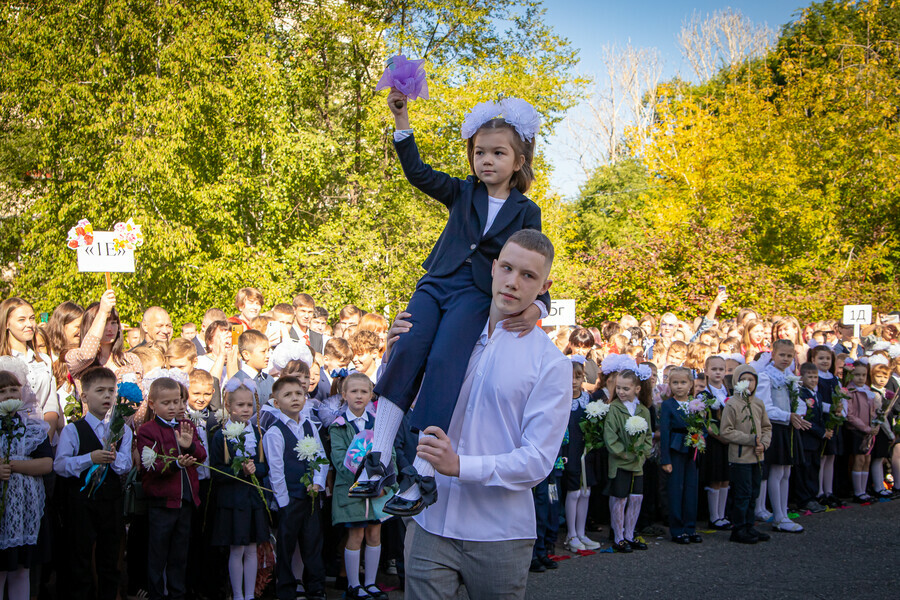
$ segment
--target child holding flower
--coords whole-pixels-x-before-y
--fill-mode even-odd
[[[643,464],[650,452],[652,441],[649,410],[638,400],[638,391],[641,387],[641,380],[637,373],[629,367],[617,373],[614,397],[605,420],[604,433],[604,442],[609,452],[608,481],[604,494],[608,495],[615,543],[612,548],[617,552],[630,552],[634,549],[647,550],[647,545],[634,539],[634,530],[640,511],[643,494]]]
[[[371,444],[371,437],[376,418],[367,408],[373,399],[373,385],[371,379],[363,372],[356,371],[342,380],[341,395],[346,409],[334,419],[329,429],[331,444],[331,461],[336,471],[332,507],[332,523],[347,528],[348,537],[344,553],[344,560],[348,584],[345,599],[376,598],[380,600],[386,600],[387,596],[376,584],[381,552],[381,523],[391,517],[383,511],[384,504],[394,495],[396,484],[390,487],[385,495],[370,500],[350,497],[348,491],[355,479],[355,475]],[[360,585],[360,553],[365,540],[365,581]]]
[[[817,366],[818,378],[816,396],[826,414],[842,417],[846,417],[846,406],[841,400],[841,383],[835,373],[836,365],[836,357],[834,351],[826,345],[819,345],[810,349],[808,356],[809,361]],[[843,506],[842,502],[835,496],[833,490],[835,457],[844,455],[844,432],[841,425],[827,428],[832,432],[831,438],[825,440],[820,458],[819,481],[819,497],[817,501],[832,508]],[[826,419],[826,425],[829,420],[834,421],[839,419]]]
[[[690,403],[699,403],[704,411],[707,407],[702,400],[690,398],[692,379],[690,369],[683,367],[676,367],[671,370],[669,377],[669,385],[672,396],[663,402],[660,413],[660,463],[663,471],[668,473],[669,527],[672,541],[679,544],[702,543],[702,538],[696,531],[696,525],[698,485],[698,470],[694,452],[688,444],[688,426],[684,417],[686,412],[693,409]]]
[[[148,395],[149,406],[154,415],[153,419],[143,424],[137,431],[137,449],[141,456],[143,491],[149,499],[148,519],[150,531],[147,564],[150,600],[161,600],[166,597],[183,598],[186,593],[186,572],[191,524],[192,508],[200,504],[197,463],[203,461],[207,455],[192,423],[184,418],[187,391],[180,383],[168,377],[160,377],[152,382]]]
[[[213,467],[226,472],[231,472],[247,482],[242,483],[213,470],[212,474],[217,496],[217,507],[212,531],[211,545],[229,547],[228,569],[234,600],[248,600],[253,599],[257,572],[257,544],[267,541],[269,534],[265,503],[260,489],[252,485],[267,475],[267,466],[261,454],[261,434],[256,425],[248,421],[254,411],[254,387],[252,382],[233,377],[225,386],[225,407],[230,418],[213,435],[210,448],[210,462]]]
[[[726,517],[726,508],[729,489],[728,445],[718,435],[709,434],[706,441],[707,447],[701,461],[702,470],[708,487],[706,487],[709,513],[709,523],[715,530],[731,530],[731,524]],[[720,426],[721,414],[728,396],[728,390],[725,384],[725,380],[728,370],[726,359],[719,355],[707,357],[704,367],[706,378],[706,388],[698,394],[698,398],[703,399],[711,410],[711,423]]]
[[[322,557],[323,540],[321,530],[320,511],[316,511],[316,495],[326,487],[327,462],[316,428],[302,414],[308,391],[297,377],[283,376],[276,381],[272,390],[275,405],[280,411],[278,417],[267,430],[262,441],[269,467],[269,478],[278,506],[279,517],[276,538],[276,592],[278,600],[295,600],[297,581],[292,569],[292,556],[298,544],[305,569],[305,587],[309,600],[324,599],[325,572]]]
[[[601,545],[586,536],[586,523],[590,499],[591,487],[598,484],[599,449],[586,445],[586,434],[581,424],[588,418],[595,421],[602,419],[608,409],[608,405],[601,401],[589,402],[590,395],[582,386],[585,375],[583,355],[572,355],[573,379],[572,401],[568,427],[568,443],[563,446],[563,454],[565,458],[564,481],[567,492],[565,506],[567,532],[566,547],[573,552],[598,549]],[[589,406],[592,414],[586,414]]]
[[[852,365],[849,399],[847,403],[848,415],[849,442],[851,457],[851,475],[853,486],[853,502],[858,503],[870,502],[873,498],[866,493],[871,457],[870,451],[879,427],[875,422],[877,414],[876,396],[869,387],[869,370],[867,365],[861,362],[857,362]]]
[[[762,477],[764,452],[771,442],[772,429],[764,404],[755,395],[758,377],[754,367],[740,364],[733,373],[734,393],[725,405],[721,418],[720,437],[728,442],[729,474],[733,499],[731,541],[750,544],[769,540],[769,535],[758,531],[754,528],[754,508]]]
[[[27,366],[18,359],[7,358],[6,361],[15,362],[16,373],[4,369],[10,364],[5,362],[0,373],[0,456],[0,484],[3,498],[0,507],[0,590],[7,586],[9,598],[13,600],[27,600],[29,596],[29,574],[31,567],[39,563],[38,535],[45,504],[45,493],[42,476],[52,471],[52,450],[48,436],[49,424],[28,416],[35,410],[34,393],[22,394],[27,384]],[[30,403],[23,402],[23,397],[33,398]]]

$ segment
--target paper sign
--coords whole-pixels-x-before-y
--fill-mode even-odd
[[[552,299],[549,313],[547,317],[541,321],[541,326],[566,326],[575,325],[576,321],[576,303],[574,299]]]
[[[135,272],[135,253],[133,249],[122,248],[116,249],[115,232],[95,231],[92,244],[77,247],[77,256],[78,268],[80,272]]]
[[[843,316],[842,323],[845,325],[869,325],[872,321],[872,305],[845,305],[843,308]]]

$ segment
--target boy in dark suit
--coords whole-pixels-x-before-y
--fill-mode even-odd
[[[795,492],[798,508],[815,513],[823,512],[827,509],[817,501],[819,482],[818,483],[821,449],[825,439],[830,439],[833,432],[826,430],[822,403],[817,399],[818,379],[818,369],[814,363],[808,362],[801,365],[800,372],[801,379],[800,402],[806,404],[806,413],[803,418],[811,424],[810,429],[794,432],[800,435],[803,454],[801,462],[792,471],[793,484],[792,488]]]

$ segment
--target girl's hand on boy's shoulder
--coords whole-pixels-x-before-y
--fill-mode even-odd
[[[519,337],[524,336],[534,328],[541,316],[541,311],[534,303],[518,314],[503,321],[503,328],[508,331],[514,333],[520,333]]]

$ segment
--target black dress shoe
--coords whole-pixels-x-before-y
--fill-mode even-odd
[[[437,491],[434,477],[430,476],[420,476],[411,465],[403,470],[403,472],[413,484],[418,485],[420,494],[420,498],[416,500],[407,500],[397,495],[391,498],[384,506],[384,512],[397,516],[405,517],[414,516],[420,513],[427,507],[435,503],[437,499]]]
[[[688,536],[690,543],[702,543],[703,541],[702,537],[698,534],[696,533]]]
[[[643,542],[639,541],[627,540],[626,538],[625,542],[634,550],[638,550],[642,551],[648,549],[648,545]]]
[[[350,487],[348,493],[348,497],[359,498],[375,498],[380,496],[385,488],[392,486],[396,481],[396,474],[389,465],[387,472],[380,461],[381,452],[370,452],[365,458],[359,468],[356,475],[357,479]],[[361,481],[358,479],[363,472],[367,472],[374,479],[367,481]]]
[[[686,534],[681,535],[672,537],[672,541],[677,544],[686,545],[690,544],[690,540]]]
[[[370,596],[362,586],[356,586],[347,588],[343,596],[344,600],[366,600],[370,598]]]
[[[747,529],[749,533],[757,538],[761,542],[765,542],[769,541],[772,537],[768,534],[757,530],[755,527],[751,526]]]
[[[548,555],[538,556],[538,559],[545,568],[549,570],[553,570],[558,568],[558,564],[554,561],[550,559]]]
[[[747,527],[742,527],[738,528],[733,528],[729,541],[745,544],[756,544],[759,540],[758,536],[754,535],[751,528]]]
[[[529,571],[535,573],[542,573],[546,571],[546,568],[538,558],[533,558],[529,567]]]
[[[388,594],[383,591],[376,584],[372,584],[367,586],[364,586],[364,590],[368,593],[371,598],[375,600],[388,600]]]
[[[630,545],[624,540],[621,542],[612,544],[612,548],[615,553],[632,553],[633,551]]]

